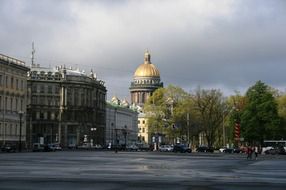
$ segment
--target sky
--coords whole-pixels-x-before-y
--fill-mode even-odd
[[[122,99],[130,100],[129,88],[136,68],[143,63],[144,53],[147,48],[151,54],[151,61],[160,71],[161,79],[165,86],[172,84],[181,87],[188,92],[192,92],[199,86],[206,89],[220,89],[226,97],[237,91],[243,93],[258,80],[282,91],[286,90],[286,1],[281,0],[150,0],[42,0],[0,0],[0,54],[11,56],[24,61],[30,66],[31,61],[32,41],[36,45],[35,62],[44,67],[50,67],[64,65],[82,69],[89,73],[92,68],[96,72],[98,79],[105,81],[107,89],[107,99],[116,96]]]

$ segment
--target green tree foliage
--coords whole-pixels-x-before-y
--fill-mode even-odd
[[[199,132],[198,128],[199,124],[199,116],[198,111],[194,109],[195,107],[195,103],[193,99],[192,100],[191,95],[188,95],[188,96],[178,103],[176,107],[174,109],[174,123],[181,127],[179,129],[180,134],[178,135],[183,136],[185,136],[188,143],[191,143],[192,136],[197,136]]]
[[[278,106],[278,114],[281,119],[280,127],[279,131],[280,130],[278,137],[278,139],[286,139],[286,95],[281,95],[276,98],[276,99]]]
[[[180,130],[175,130],[174,126],[178,127],[177,126],[176,114],[177,106],[181,104],[181,102],[187,98],[188,94],[184,90],[179,87],[174,86],[170,84],[167,88],[163,88],[157,89],[144,105],[144,111],[148,118],[148,124],[150,127],[150,133],[162,133],[166,134],[169,138],[173,138],[179,134],[180,134]]]
[[[261,142],[266,139],[277,139],[279,132],[279,126],[280,120],[278,116],[277,108],[277,104],[274,98],[273,94],[273,90],[271,88],[260,81],[258,81],[255,85],[249,88],[246,94],[246,105],[241,115],[241,132],[246,141],[251,142]]]
[[[214,89],[210,90],[207,90],[197,89],[196,94],[192,96],[194,104],[194,109],[197,111],[199,124],[200,126],[200,130],[205,133],[208,146],[213,146],[217,136],[217,132],[222,126],[223,114],[226,107],[226,103],[224,98],[222,94],[219,90]]]
[[[235,123],[240,123],[241,119],[241,116],[246,105],[246,97],[241,95],[239,92],[236,92],[236,94],[229,97],[227,102],[228,106],[227,112],[225,113],[226,117],[225,122],[226,124],[227,122],[226,129],[227,142],[234,142],[234,131]]]

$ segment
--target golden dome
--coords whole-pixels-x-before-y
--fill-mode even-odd
[[[158,69],[151,63],[150,58],[151,57],[149,52],[147,52],[149,51],[145,52],[144,61],[144,63],[139,66],[136,70],[134,74],[134,77],[160,77],[160,74]]]

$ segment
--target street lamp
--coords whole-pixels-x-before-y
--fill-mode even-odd
[[[19,138],[19,152],[21,152],[21,147],[22,147],[21,143],[22,129],[22,119],[24,112],[23,111],[19,111],[18,114],[19,114],[20,122]]]
[[[90,138],[90,142],[92,147],[93,145],[93,138],[91,137],[94,137],[93,131],[94,132],[98,129],[96,128],[92,128],[90,129],[92,133],[92,134]]]
[[[125,145],[124,145],[126,150],[127,146],[127,128],[126,124],[124,130],[123,128],[123,133],[125,141]]]

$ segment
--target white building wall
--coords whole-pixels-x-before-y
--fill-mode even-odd
[[[125,107],[121,107],[117,105],[107,104],[106,111],[106,139],[106,144],[110,144],[108,143],[115,144],[116,142],[116,132],[117,134],[117,139],[119,140],[119,144],[125,144],[125,137],[124,132],[126,131],[127,132],[126,137],[126,143],[129,144],[133,144],[137,142],[138,138],[137,136],[138,132],[138,126],[137,124],[138,116],[137,112]]]

